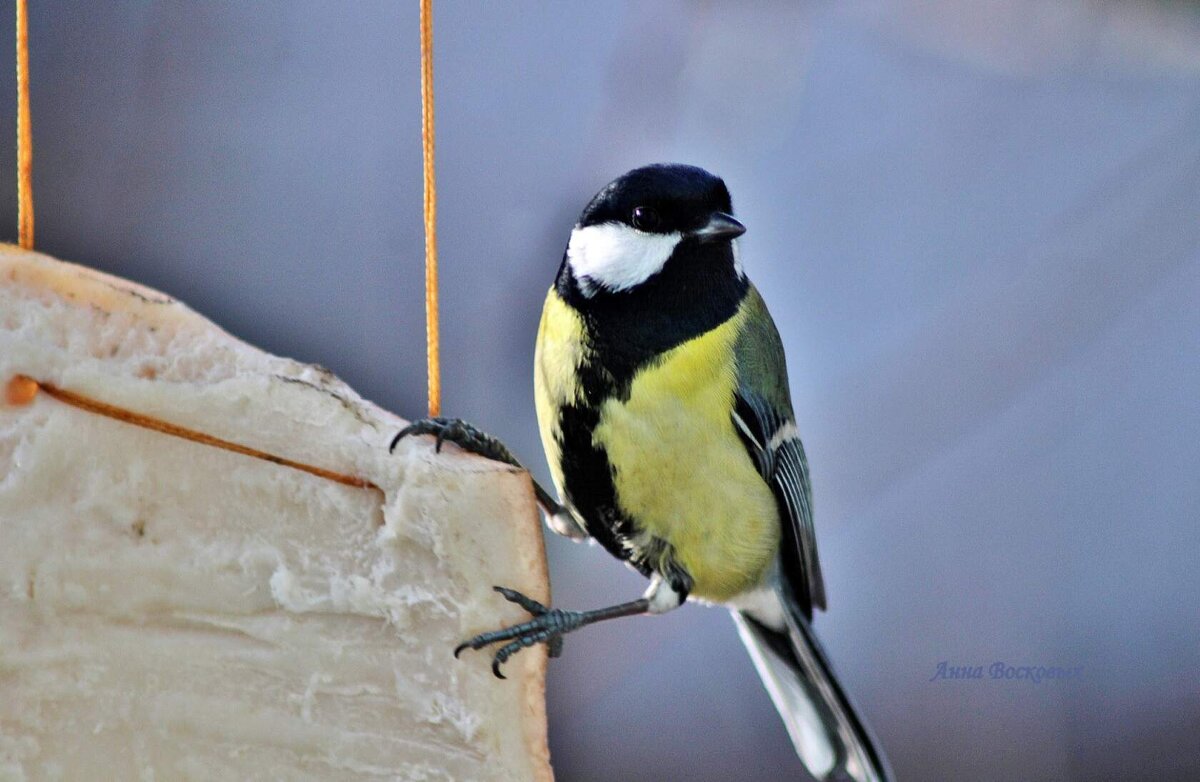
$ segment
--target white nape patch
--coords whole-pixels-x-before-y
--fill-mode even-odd
[[[647,611],[651,614],[662,614],[679,607],[682,603],[681,597],[661,576],[656,574],[652,578],[651,582],[643,596],[651,602]]]
[[[797,428],[793,422],[787,422],[772,435],[767,448],[771,451],[778,449],[784,442],[799,437],[799,433]]]
[[[584,295],[591,297],[599,287],[615,292],[631,288],[645,281],[662,269],[682,237],[681,233],[659,234],[641,232],[625,224],[610,222],[586,227],[576,226],[572,231],[567,251],[567,260]]]

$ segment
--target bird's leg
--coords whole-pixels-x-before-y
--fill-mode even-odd
[[[461,419],[429,418],[412,422],[395,436],[388,449],[392,453],[401,439],[414,435],[436,435],[435,451],[440,452],[443,443],[449,440],[468,452],[524,470],[523,466],[503,443],[493,436],[483,432]],[[548,524],[556,533],[578,540],[587,538],[588,534],[569,510],[558,502],[531,476],[537,502],[545,516]]]
[[[679,606],[685,598],[659,576],[655,576],[645,595],[636,600],[608,607],[586,611],[572,611],[550,608],[516,591],[502,587],[494,587],[504,598],[519,605],[534,616],[532,620],[499,630],[480,634],[460,644],[454,651],[455,658],[466,648],[477,650],[496,643],[508,642],[493,655],[492,671],[499,678],[505,678],[500,669],[502,664],[522,649],[541,643],[547,643],[549,657],[561,656],[563,635],[584,626],[609,619],[651,613],[662,613]]]

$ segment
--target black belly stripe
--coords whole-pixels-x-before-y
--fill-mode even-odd
[[[558,441],[562,474],[568,499],[584,519],[589,533],[614,556],[626,561],[635,553],[622,544],[637,533],[637,525],[621,511],[617,500],[613,468],[604,449],[594,444],[592,434],[599,420],[599,403],[614,392],[615,386],[610,376],[606,377],[592,364],[580,368],[579,379],[584,398],[584,405],[565,405],[559,412]],[[643,574],[649,575],[643,566],[633,562]]]

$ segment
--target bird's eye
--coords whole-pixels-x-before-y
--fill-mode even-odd
[[[660,219],[658,214],[654,209],[644,206],[639,206],[634,209],[632,213],[632,226],[640,231],[653,232],[660,226]]]

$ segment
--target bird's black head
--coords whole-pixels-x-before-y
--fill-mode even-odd
[[[600,191],[582,212],[578,225],[584,227],[612,223],[625,225],[646,233],[663,234],[676,233],[685,234],[701,230],[715,214],[729,215],[733,210],[728,189],[720,178],[699,167],[677,164],[656,164],[635,169],[615,180]],[[725,237],[731,238],[739,233],[731,224]]]
[[[730,192],[720,178],[694,165],[656,164],[632,170],[604,187],[585,207],[572,233],[563,271],[571,275],[587,298],[598,292],[616,293],[630,290],[667,271],[668,261],[678,260],[676,272],[683,275],[712,274],[724,259],[729,270],[738,272],[732,241],[746,230],[732,215]]]
[[[586,316],[593,340],[607,344],[610,356],[619,353],[642,360],[718,325],[734,314],[749,286],[738,262],[735,240],[746,230],[732,215],[730,194],[722,179],[696,166],[660,164],[634,169],[603,188],[584,209],[572,232],[556,284],[558,295]]]

